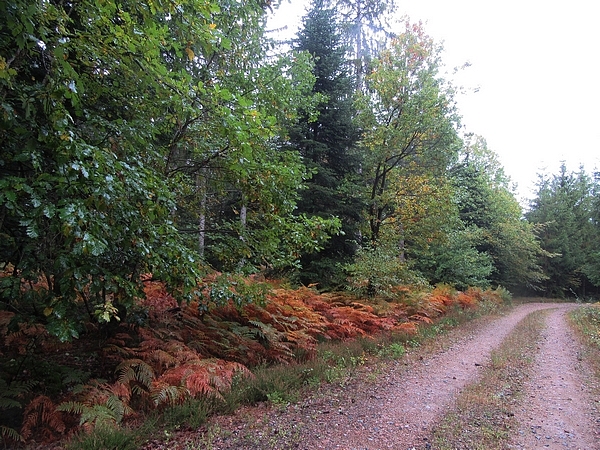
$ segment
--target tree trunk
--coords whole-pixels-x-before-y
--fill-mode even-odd
[[[207,184],[207,180],[206,176],[201,177],[199,172],[196,177],[196,188],[200,198],[198,227],[199,227],[198,247],[199,253],[201,258],[204,258],[205,248],[206,228]],[[203,175],[207,175],[205,174],[206,169],[202,169]]]
[[[245,197],[243,194],[242,199],[242,205],[240,209],[240,220],[241,230],[239,238],[244,243],[246,243],[245,235],[247,222],[247,206],[245,203]],[[246,263],[246,259],[242,258],[239,263],[239,269],[242,270]]]

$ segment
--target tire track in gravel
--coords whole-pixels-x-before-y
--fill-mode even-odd
[[[321,449],[375,450],[392,449],[422,449],[432,448],[426,440],[437,421],[451,408],[458,393],[468,384],[476,380],[482,366],[489,362],[490,354],[526,315],[537,310],[556,308],[558,304],[530,303],[518,306],[506,316],[492,322],[472,334],[470,338],[457,343],[444,352],[432,355],[418,363],[408,371],[391,371],[373,387],[362,393],[348,393],[352,398],[350,403],[340,403],[336,415],[323,421],[306,424],[305,435],[300,448],[308,450]]]
[[[520,425],[510,448],[517,449],[576,449],[587,450],[600,449],[600,418],[593,408],[594,403],[589,388],[589,382],[578,356],[581,349],[565,319],[565,315],[572,307],[564,306],[551,311],[546,320],[546,329],[543,331],[538,353],[532,367],[531,378],[526,384],[522,403],[515,409],[515,417]]]

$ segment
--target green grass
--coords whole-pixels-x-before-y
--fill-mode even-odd
[[[579,333],[583,336],[585,341],[591,349],[600,350],[600,303],[596,303],[589,305],[585,305],[571,312],[569,316],[570,322]]]
[[[97,427],[91,432],[81,432],[70,441],[66,446],[66,450],[134,450],[138,448],[141,441],[140,430],[133,430],[128,428],[127,427]]]
[[[600,379],[600,303],[585,305],[576,309],[569,314],[569,323],[576,331],[583,345],[582,357],[587,366],[590,368],[592,376],[597,381],[590,386],[597,398],[600,397],[600,390],[598,382]]]

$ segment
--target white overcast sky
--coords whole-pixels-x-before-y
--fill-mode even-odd
[[[600,167],[600,27],[600,4],[593,0],[548,1],[536,0],[398,0],[397,17],[407,15],[412,22],[423,21],[426,32],[437,42],[444,44],[443,60],[449,69],[468,62],[472,65],[452,78],[454,83],[472,89],[457,98],[465,129],[486,138],[489,148],[498,154],[507,174],[517,183],[519,198],[530,197],[539,171],[556,173],[561,161],[565,161],[569,170],[577,170],[582,163],[589,172]],[[287,24],[290,30],[297,29],[300,17],[304,15],[306,0],[283,1],[271,25]]]

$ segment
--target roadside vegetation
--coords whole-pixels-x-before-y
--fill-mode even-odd
[[[569,314],[570,323],[577,332],[585,347],[581,356],[592,372],[595,382],[592,386],[598,396],[600,393],[600,303],[586,304],[575,310]]]
[[[472,289],[462,292],[446,286],[417,291],[401,290],[396,301],[385,299],[360,300],[349,294],[320,294],[314,289],[272,288],[263,305],[247,304],[236,308],[234,304],[205,311],[192,304],[180,308],[159,284],[151,281],[147,287],[147,297],[139,306],[147,316],[146,323],[121,323],[116,330],[97,329],[70,343],[62,343],[40,327],[24,326],[11,331],[9,314],[3,314],[1,359],[3,368],[1,381],[5,387],[0,402],[5,443],[70,441],[71,448],[110,448],[118,441],[118,448],[133,448],[149,438],[162,439],[177,430],[198,428],[210,415],[231,413],[241,406],[267,402],[276,406],[283,406],[300,399],[305,390],[318,387],[322,383],[347,383],[363,365],[402,357],[407,350],[444,333],[451,328],[478,315],[494,311],[511,299],[507,291]]]
[[[595,353],[596,351],[600,350],[600,303],[592,303],[594,304],[583,305],[582,307],[575,310],[569,316],[572,324],[582,335],[589,346],[590,351]],[[600,358],[597,362],[600,363]]]

